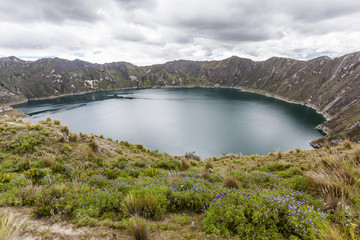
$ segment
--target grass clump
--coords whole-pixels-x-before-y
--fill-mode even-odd
[[[282,157],[282,153],[280,149],[277,149],[274,155],[276,159],[280,159]]]
[[[140,217],[134,217],[129,221],[128,228],[128,229],[132,236],[135,240],[146,240],[150,239],[150,224],[144,219]]]
[[[52,155],[48,154],[46,154],[45,156],[44,154],[43,161],[44,165],[47,167],[52,167],[55,163],[54,157]]]
[[[61,121],[56,119],[53,121],[55,125],[60,125],[61,123]]]
[[[160,219],[166,211],[166,199],[164,195],[158,192],[157,193],[149,192],[139,191],[137,192],[131,193],[126,196],[123,201],[122,204],[125,213],[126,213],[130,216],[139,216],[152,219]]]
[[[185,158],[181,158],[181,169],[184,170],[188,170],[190,168],[190,164],[188,160]]]
[[[360,173],[357,168],[353,166],[349,166],[345,160],[337,158],[332,158],[325,162],[326,164],[325,168],[318,170],[311,170],[306,173],[306,183],[308,188],[315,193],[322,197],[325,201],[329,209],[334,209],[341,208],[345,207],[348,203],[349,197],[350,192],[354,190],[359,182],[360,178]]]
[[[239,184],[237,180],[234,176],[228,175],[224,177],[223,181],[223,185],[228,188],[234,188],[238,189],[239,188]]]
[[[214,164],[212,159],[210,158],[206,158],[204,162],[205,164],[204,169],[205,167],[205,170],[213,169],[214,168]]]
[[[0,213],[0,240],[8,240],[17,239],[21,233],[25,230],[26,226],[26,222],[18,217],[8,212],[4,211]]]

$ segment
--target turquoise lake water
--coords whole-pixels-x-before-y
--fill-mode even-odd
[[[319,124],[325,121],[324,117],[311,108],[252,93],[244,92],[238,89],[184,88],[168,89],[119,90],[64,97],[53,99],[27,102],[13,107],[29,114],[31,121],[43,120],[48,116],[54,119],[60,119],[63,125],[67,125],[72,132],[94,133],[98,135],[103,134],[105,138],[127,140],[132,143],[141,143],[147,148],[164,152],[174,155],[181,155],[187,152],[192,152],[203,157],[210,156],[218,156],[224,153],[263,154],[274,151],[279,148],[284,152],[294,148],[311,149],[309,142],[323,135],[314,128]]]

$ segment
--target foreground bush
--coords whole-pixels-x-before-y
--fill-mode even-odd
[[[220,235],[231,236],[235,235],[243,239],[281,239],[290,238],[311,239],[320,239],[320,230],[327,226],[326,216],[321,210],[323,205],[321,201],[312,199],[309,195],[284,189],[276,190],[260,189],[256,191],[230,191],[219,196],[210,204],[204,214],[203,225],[204,230],[208,233]]]

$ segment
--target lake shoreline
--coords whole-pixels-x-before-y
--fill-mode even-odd
[[[297,147],[305,149],[313,149],[309,144],[312,140],[323,136],[314,128],[324,121],[324,117],[314,110],[298,104],[289,103],[285,101],[256,93],[247,94],[243,89],[230,87],[216,88],[208,86],[199,87],[195,86],[188,87],[169,87],[140,89],[122,90],[101,91],[100,93],[88,93],[58,100],[52,100],[32,102],[13,107],[33,116],[29,118],[31,122],[49,117],[63,119],[64,123],[74,127],[70,130],[77,132],[90,132],[121,140],[125,139],[131,142],[139,142],[151,148],[177,155],[194,150],[205,156],[218,155],[224,152],[244,152],[260,154],[274,151],[279,148],[288,150]],[[173,147],[166,149],[164,139],[169,142],[176,141],[174,135],[184,139],[190,136],[194,139],[198,136],[208,136],[208,132],[203,131],[207,128],[216,130],[223,144],[214,143],[216,137],[209,137],[214,140],[201,140],[182,145],[177,150]],[[78,113],[62,114],[56,106],[60,104],[65,106],[74,103],[71,109],[76,109],[78,104],[86,106],[85,102],[94,102],[82,111],[77,119],[101,123],[98,127],[88,125],[78,124],[78,120],[73,119],[71,115]],[[178,110],[182,116],[195,116],[197,120],[188,121],[185,117],[176,119],[164,109],[176,111],[178,105],[160,105],[169,97],[185,107]],[[153,102],[126,101],[115,106],[111,101],[96,101],[120,97],[124,94],[131,94],[130,99],[142,99],[161,100],[157,103]],[[163,127],[156,130],[161,137],[156,137],[152,140],[140,138],[140,135],[147,135],[147,131],[138,132],[134,129],[151,129],[155,126],[170,126],[167,130]],[[216,99],[226,99],[226,104],[231,104],[231,109],[226,106],[213,108],[207,103],[207,98],[201,96],[212,96]],[[281,123],[283,114],[291,113],[291,118],[295,120],[298,125]],[[279,111],[275,114],[266,115],[271,106],[277,107],[284,106],[292,111]],[[93,106],[102,106],[101,115],[87,116],[88,109],[95,111]],[[273,144],[278,146],[271,146],[271,139],[278,138],[283,135],[288,143],[281,142]],[[100,129],[108,119],[117,119],[117,124],[108,123],[112,128],[111,132],[107,127]],[[194,130],[199,122],[208,122],[207,127],[201,127],[199,132]],[[182,101],[182,98],[192,100],[201,100],[194,106],[187,101]],[[145,116],[144,113],[151,113],[155,116],[160,116],[161,121],[154,120],[155,117]],[[264,151],[255,149],[256,143],[267,147]],[[133,107],[132,114],[127,116],[126,110],[129,104]],[[300,136],[305,136],[308,130],[312,133],[302,141]],[[214,147],[214,154],[207,150],[212,143]],[[228,141],[238,130],[239,134],[232,141]],[[186,123],[187,128],[181,128],[184,124],[179,125],[173,124],[179,122]],[[228,126],[224,131],[220,128],[225,122]],[[242,126],[250,122],[254,123],[248,128]],[[144,124],[135,128],[133,122]],[[302,126],[308,126],[304,133],[298,132],[303,130]],[[147,119],[146,123],[136,118],[141,115],[141,119]],[[256,140],[254,136],[259,136],[264,140]],[[133,126],[129,128],[123,129],[119,126]],[[117,133],[111,134],[116,129],[122,129]],[[52,115],[52,109],[56,109],[56,113]],[[254,133],[244,129],[254,129]],[[246,143],[242,140],[247,135]],[[224,132],[233,134],[225,136]],[[245,103],[249,106],[242,109]],[[209,117],[215,121],[209,122]],[[312,119],[309,124],[307,119]],[[252,146],[246,144],[252,142]],[[205,108],[203,104],[209,105]],[[193,148],[200,145],[200,148]],[[142,107],[147,108],[142,111]]]
[[[292,101],[285,98],[279,95],[269,93],[265,91],[256,89],[240,87],[241,86],[203,86],[191,85],[189,86],[164,86],[144,87],[138,88],[140,87],[132,87],[120,88],[108,90],[98,90],[82,92],[74,93],[67,93],[59,95],[54,95],[50,96],[24,100],[6,104],[1,106],[1,110],[9,107],[13,108],[13,106],[31,101],[53,99],[70,96],[85,95],[85,94],[105,92],[124,90],[128,90],[157,89],[161,89],[184,88],[212,88],[233,89],[238,89],[245,92],[253,93],[281,100],[289,103],[301,105],[314,109],[317,113],[322,115],[326,120],[315,128],[320,131],[325,135],[329,135],[329,130],[321,125],[333,119],[329,115],[321,111],[314,105],[309,104],[305,102]]]

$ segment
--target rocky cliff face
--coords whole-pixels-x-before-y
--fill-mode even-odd
[[[5,104],[45,97],[76,93],[124,88],[187,86],[237,87],[307,105],[315,108],[327,117],[328,121],[318,127],[330,135],[312,142],[313,146],[321,146],[326,141],[336,142],[341,139],[348,138],[354,141],[360,141],[360,52],[333,59],[326,57],[321,57],[307,61],[301,61],[283,58],[271,58],[265,61],[257,62],[237,57],[233,57],[220,61],[190,61],[180,60],[152,66],[140,67],[124,62],[119,62],[103,64],[94,64],[78,60],[70,61],[57,58],[49,59],[41,59],[34,62],[23,61],[14,57],[0,58],[0,103]]]

